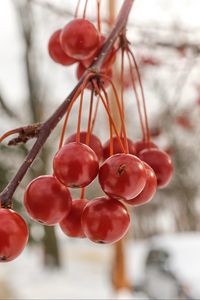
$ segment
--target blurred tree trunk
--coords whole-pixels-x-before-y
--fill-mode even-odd
[[[27,102],[30,109],[29,113],[30,119],[30,123],[40,122],[43,118],[44,106],[43,104],[45,96],[43,98],[41,102],[40,95],[41,89],[40,78],[34,45],[34,31],[35,27],[34,19],[34,15],[32,7],[31,2],[27,0],[14,0],[13,2],[15,6],[17,12],[19,24],[19,28],[24,46],[24,57],[25,55],[24,64],[26,75],[28,95]],[[57,239],[56,236],[55,231],[53,227],[44,227],[45,236],[43,240],[44,260],[44,265],[52,267],[52,266],[56,267],[60,266],[60,258]],[[33,178],[43,174],[47,173],[48,150],[45,146],[41,152],[40,157],[42,162],[37,170],[32,170]]]

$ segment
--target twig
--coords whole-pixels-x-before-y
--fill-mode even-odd
[[[0,199],[2,207],[10,207],[11,203],[11,199],[16,189],[25,175],[27,171],[36,157],[52,131],[56,126],[65,114],[68,108],[73,97],[84,80],[89,72],[99,73],[103,64],[113,45],[125,26],[134,1],[135,0],[124,0],[123,6],[120,11],[114,27],[107,39],[104,46],[101,51],[97,60],[92,65],[85,73],[68,97],[64,101],[52,115],[48,120],[41,124],[41,125],[37,139],[21,166],[14,177],[0,194]]]

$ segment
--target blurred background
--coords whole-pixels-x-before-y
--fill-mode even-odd
[[[135,0],[127,29],[127,35],[139,65],[147,101],[147,106],[152,138],[158,145],[172,156],[175,168],[173,179],[169,186],[163,190],[159,190],[153,200],[148,204],[131,210],[132,224],[126,239],[118,245],[97,245],[85,240],[68,239],[58,228],[45,227],[30,221],[22,206],[24,189],[31,179],[43,174],[52,174],[52,158],[58,148],[59,137],[62,129],[62,122],[53,133],[32,166],[15,194],[14,208],[22,214],[29,224],[30,232],[29,245],[18,259],[8,264],[0,264],[0,299],[7,299],[99,299],[133,298],[158,299],[200,299],[200,203],[199,199],[200,139],[199,135],[200,127],[200,22],[199,18],[200,0]],[[76,65],[67,68],[56,64],[49,57],[47,47],[49,38],[54,31],[64,26],[73,16],[77,1],[67,0],[2,0],[0,4],[0,39],[1,43],[0,56],[0,135],[13,128],[44,120],[48,117],[70,92],[76,84]],[[29,144],[9,147],[4,143],[0,145],[0,188],[2,189],[17,170],[34,141],[30,141]],[[138,140],[141,136],[131,85],[128,75],[126,79],[125,111],[128,135],[131,139]],[[109,137],[107,119],[102,107],[100,107],[94,132],[104,143]],[[111,1],[116,14],[124,1],[120,0],[101,0],[103,31],[106,35],[110,30],[107,21],[110,13],[108,4]],[[66,135],[75,132],[77,119],[77,107],[75,104]],[[87,18],[96,21],[96,1],[89,0]],[[95,182],[87,191],[87,198],[91,199],[102,193]],[[82,127],[86,126],[87,114],[84,114]],[[85,1],[81,1],[82,9]]]

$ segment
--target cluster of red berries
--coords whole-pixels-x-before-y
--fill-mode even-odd
[[[41,176],[32,181],[26,189],[24,201],[25,206],[30,216],[34,219],[46,225],[54,225],[58,223],[65,234],[71,237],[86,237],[95,242],[104,243],[112,243],[117,241],[125,235],[128,229],[130,222],[130,217],[126,207],[123,203],[133,205],[140,205],[149,202],[155,194],[157,187],[163,187],[167,185],[171,179],[173,167],[169,155],[157,148],[155,144],[141,141],[134,143],[128,139],[130,154],[121,153],[116,137],[113,140],[113,146],[114,154],[109,157],[108,150],[110,141],[106,142],[103,147],[97,136],[91,134],[89,145],[86,145],[87,132],[80,132],[80,142],[76,142],[76,134],[72,135],[66,140],[65,144],[56,154],[53,161],[54,176]],[[83,188],[89,185],[98,175],[100,185],[106,196],[87,201],[86,199],[71,200],[71,196],[68,188]]]
[[[78,80],[80,79],[87,68],[94,62],[102,48],[106,39],[104,35],[99,33],[93,24],[89,20],[82,18],[78,19],[75,19],[70,22],[62,29],[57,30],[50,38],[48,46],[49,54],[52,59],[57,63],[67,66],[78,63],[76,75]],[[110,79],[112,76],[112,71],[111,67],[115,60],[117,48],[113,47],[103,65],[102,70]]]

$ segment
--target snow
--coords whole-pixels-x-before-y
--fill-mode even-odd
[[[0,279],[5,278],[9,276],[9,286],[14,293],[16,299],[101,299],[130,299],[147,298],[143,293],[130,294],[127,290],[123,290],[117,295],[112,291],[110,277],[113,247],[108,245],[102,245],[94,244],[86,240],[79,240],[67,238],[58,231],[61,252],[63,263],[62,268],[58,270],[47,269],[43,269],[41,248],[39,246],[27,247],[21,256],[16,260],[10,263],[5,264],[1,264],[0,273]],[[185,285],[190,287],[193,295],[200,296],[199,282],[200,276],[200,234],[192,233],[185,234],[165,235],[142,241],[127,242],[127,252],[126,259],[129,278],[131,283],[136,284],[140,283],[143,279],[145,275],[145,270],[144,265],[147,252],[150,247],[162,248],[169,251],[171,255],[170,267]]]

